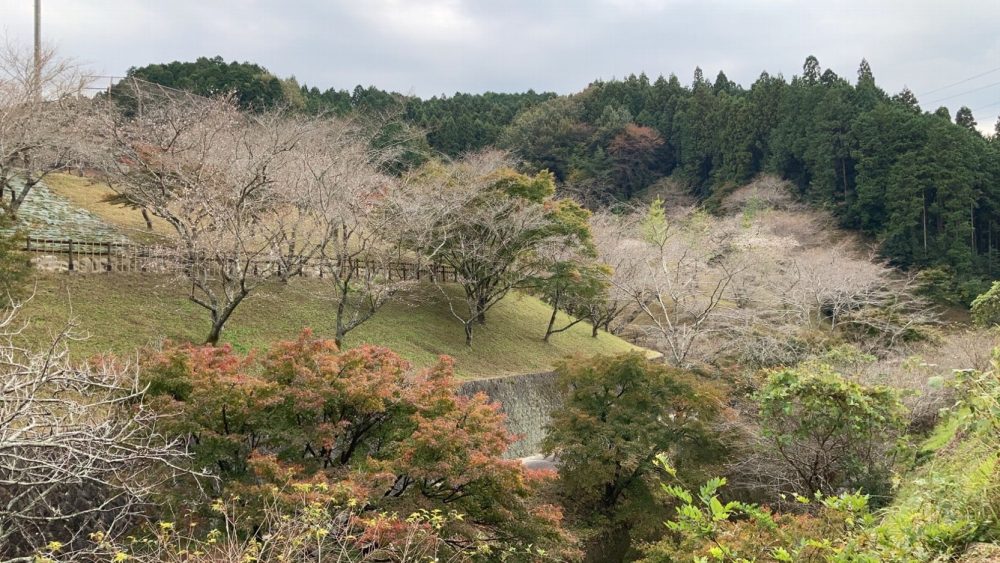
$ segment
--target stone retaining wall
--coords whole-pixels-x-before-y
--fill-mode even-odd
[[[564,401],[557,385],[557,376],[553,371],[544,373],[528,374],[469,381],[460,385],[459,392],[464,395],[471,395],[482,391],[492,400],[500,403],[507,418],[508,430],[521,437],[520,441],[514,443],[507,454],[507,458],[521,458],[541,452],[540,444],[545,435],[544,427],[549,421],[551,412]]]

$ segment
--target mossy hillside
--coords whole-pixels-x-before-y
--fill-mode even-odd
[[[961,552],[969,541],[994,541],[1000,538],[1000,516],[997,512],[998,485],[998,452],[994,437],[980,429],[965,429],[961,421],[969,412],[964,409],[945,419],[920,447],[921,465],[901,478],[893,501],[885,510],[881,521],[873,532],[889,545],[896,546],[903,553],[914,553],[926,550],[954,555]]]

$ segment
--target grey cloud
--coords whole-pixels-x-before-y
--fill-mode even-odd
[[[789,77],[799,72],[804,57],[814,53],[824,66],[852,79],[861,57],[868,58],[881,85],[892,93],[906,85],[919,94],[1000,65],[1000,1],[962,0],[945,3],[934,0],[852,0],[817,2],[785,0],[290,0],[43,0],[44,36],[63,51],[107,74],[122,74],[129,66],[208,55],[259,62],[280,75],[294,75],[313,86],[347,88],[359,83],[425,96],[456,92],[550,90],[566,93],[579,90],[592,80],[645,72],[651,77],[675,73],[686,82],[697,64],[712,78],[721,68],[732,79],[748,85],[764,70]],[[0,5],[0,28],[17,40],[30,40],[31,3],[25,0],[4,0]],[[1000,86],[943,100],[952,110],[964,104],[974,108],[981,123],[992,123],[1000,110]],[[1000,73],[927,97],[935,99],[1000,80]]]

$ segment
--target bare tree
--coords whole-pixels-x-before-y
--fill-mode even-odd
[[[573,236],[560,230],[552,216],[553,208],[544,203],[554,192],[552,177],[546,173],[531,178],[512,172],[512,164],[503,152],[485,152],[469,155],[453,164],[428,166],[407,178],[405,197],[400,199],[401,208],[406,210],[408,242],[415,250],[430,260],[453,268],[463,292],[460,301],[442,287],[452,315],[464,325],[467,346],[472,344],[475,323],[485,323],[486,313],[513,289],[540,275],[549,263],[543,255],[575,242]]]
[[[82,545],[90,532],[118,533],[131,524],[158,483],[172,475],[172,462],[181,452],[175,444],[155,431],[157,415],[145,407],[136,369],[107,358],[77,365],[69,362],[67,345],[74,337],[69,327],[58,334],[45,350],[36,351],[21,345],[18,305],[0,316],[0,510],[0,559],[33,561],[30,555],[51,540],[69,546]]]
[[[35,61],[30,50],[8,43],[0,47],[0,199],[11,217],[15,217],[31,190],[49,174],[63,169],[74,163],[82,144],[87,143],[76,124],[81,113],[91,102],[79,96],[86,83],[76,64],[58,56],[53,49],[44,49],[40,55],[40,72],[36,73]]]
[[[725,336],[721,345],[745,363],[760,367],[795,364],[816,351],[824,336],[835,333],[881,353],[904,342],[920,339],[927,325],[935,323],[933,309],[915,295],[913,281],[887,265],[873,253],[867,255],[858,250],[860,242],[830,235],[829,219],[820,214],[803,211],[768,210],[761,208],[755,216],[731,217],[713,220],[735,231],[744,256],[744,266],[731,282],[731,301],[736,306],[724,309]]]
[[[402,250],[402,233],[399,227],[401,209],[392,203],[398,198],[399,181],[378,171],[394,158],[396,150],[374,148],[366,131],[349,123],[330,121],[311,145],[303,165],[311,176],[312,193],[309,214],[310,220],[323,227],[328,243],[321,248],[321,275],[333,285],[336,299],[336,344],[341,345],[346,334],[368,320],[384,305],[413,283],[412,279],[392,278],[393,267],[400,262]]]
[[[323,132],[316,119],[292,118],[278,113],[242,114],[231,99],[208,99],[172,92],[151,92],[138,83],[131,91],[130,112],[124,113],[111,103],[102,116],[101,126],[106,146],[97,148],[112,188],[134,204],[166,220],[176,230],[178,257],[184,277],[191,285],[190,300],[209,311],[212,325],[206,342],[216,343],[226,322],[239,305],[258,287],[274,279],[284,280],[303,271],[309,261],[319,255],[331,236],[327,225],[312,220],[317,177],[308,166],[311,153],[301,148]]]
[[[904,341],[917,338],[923,327],[935,323],[936,314],[927,302],[917,296],[915,280],[896,271],[872,255],[862,256],[851,250],[849,245],[844,243],[805,249],[773,262],[774,266],[764,285],[770,295],[768,299],[788,319],[800,326],[826,326],[830,329],[860,335],[878,347],[891,348]]]
[[[614,214],[607,212],[598,212],[592,216],[590,222],[594,245],[601,262],[608,267],[606,283],[604,294],[597,299],[589,300],[585,305],[585,316],[592,326],[592,336],[597,338],[599,329],[603,327],[605,331],[617,334],[643,314],[641,308],[635,304],[644,297],[644,293],[630,282],[639,277],[644,268],[641,258],[641,252],[635,251],[643,247],[642,241],[635,238],[638,227],[636,222],[638,218],[637,213]]]
[[[633,235],[630,260],[639,265],[631,279],[617,280],[617,284],[622,291],[631,296],[647,322],[646,331],[658,339],[668,361],[675,365],[687,365],[693,348],[709,335],[721,332],[723,313],[734,277],[744,267],[741,249],[732,230],[725,228],[715,228],[711,220],[696,213],[668,222],[662,212],[655,209],[660,203],[654,203],[641,221],[636,221],[640,232]]]

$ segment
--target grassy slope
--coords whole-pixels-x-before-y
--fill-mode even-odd
[[[116,194],[107,184],[96,182],[92,179],[68,174],[53,174],[45,178],[45,184],[55,193],[67,199],[76,206],[88,211],[108,224],[118,228],[122,233],[139,242],[155,242],[161,237],[173,236],[173,230],[167,222],[157,217],[152,217],[153,230],[149,232],[140,211],[125,205],[108,203]]]
[[[876,532],[887,538],[890,544],[909,545],[917,538],[937,549],[949,551],[967,541],[972,523],[982,525],[992,522],[988,536],[997,532],[995,508],[988,505],[996,496],[999,453],[995,444],[978,431],[961,432],[958,417],[954,416],[944,420],[920,448],[921,455],[928,458],[923,464],[904,477],[892,503],[886,510]]]
[[[553,335],[550,345],[541,341],[550,310],[536,298],[513,294],[489,312],[487,326],[478,327],[473,349],[465,347],[462,327],[451,315],[441,296],[428,286],[418,306],[395,304],[386,307],[367,323],[348,335],[347,347],[365,342],[388,346],[418,365],[432,364],[441,353],[455,357],[459,373],[466,377],[484,377],[546,371],[562,358],[575,354],[619,353],[635,348],[621,339],[602,332],[596,340],[590,337],[590,326],[582,323],[564,333]],[[24,311],[34,321],[28,335],[40,339],[63,324],[72,311],[90,338],[73,347],[80,356],[111,350],[122,354],[165,337],[179,341],[202,341],[209,328],[207,312],[188,301],[183,284],[174,279],[147,275],[111,274],[74,275],[42,273],[37,279],[36,294]],[[224,332],[224,340],[241,349],[258,349],[277,339],[294,337],[304,327],[310,327],[319,335],[333,335],[333,303],[323,297],[326,288],[321,280],[295,280],[287,286],[270,285],[240,306]]]

